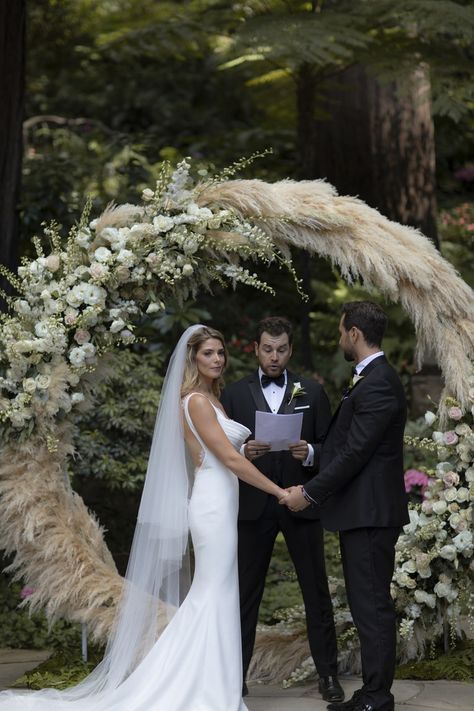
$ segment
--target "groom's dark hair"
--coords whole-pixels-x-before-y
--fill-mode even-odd
[[[368,346],[381,346],[382,341],[384,336],[388,321],[387,316],[381,307],[373,302],[365,301],[346,302],[341,309],[344,316],[343,323],[344,330],[348,331],[354,326],[359,329],[362,333]]]
[[[271,316],[263,319],[257,325],[255,341],[259,344],[263,332],[265,332],[272,336],[277,337],[285,333],[288,334],[289,343],[291,346],[293,339],[293,328],[291,322],[287,319],[283,317]]]

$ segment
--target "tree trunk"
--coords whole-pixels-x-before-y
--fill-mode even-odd
[[[3,109],[0,113],[0,262],[16,271],[18,260],[18,203],[21,174],[22,148],[22,131],[24,88],[25,36],[26,12],[26,0],[4,0],[0,4],[0,94]]]
[[[309,151],[313,159],[312,177],[326,177],[343,194],[357,195],[391,219],[417,227],[437,245],[435,179],[435,155],[434,130],[431,112],[429,75],[425,68],[417,67],[405,82],[380,83],[360,65],[346,70],[338,76],[337,85],[325,86],[317,107],[327,113],[327,119],[315,119],[314,144]]]

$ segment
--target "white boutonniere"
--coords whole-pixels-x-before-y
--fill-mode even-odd
[[[352,387],[354,387],[360,380],[364,378],[364,376],[362,375],[356,374],[352,377],[351,386]]]
[[[306,395],[306,392],[303,387],[302,387],[300,382],[294,382],[290,397],[288,401],[288,405],[289,404],[291,403],[293,399]]]

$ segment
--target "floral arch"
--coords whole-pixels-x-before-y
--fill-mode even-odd
[[[35,589],[28,601],[32,609],[44,608],[50,620],[59,617],[86,624],[96,640],[107,638],[122,584],[98,523],[69,485],[65,464],[72,452],[75,414],[92,405],[93,386],[106,374],[114,348],[134,341],[133,322],[138,315],[162,310],[171,293],[184,299],[213,283],[243,283],[268,290],[248,266],[254,261],[291,265],[289,247],[299,247],[333,261],[349,282],[359,278],[367,288],[377,288],[388,300],[399,301],[412,319],[417,333],[417,360],[420,365],[427,347],[434,353],[445,378],[445,395],[451,395],[465,413],[472,405],[471,363],[474,358],[474,294],[424,236],[416,230],[390,221],[356,198],[339,196],[333,187],[323,181],[283,181],[271,184],[256,180],[234,180],[229,172],[217,177],[192,180],[190,163],[183,160],[174,171],[165,163],[155,190],[144,190],[142,206],[124,205],[108,209],[90,224],[87,209],[79,225],[71,230],[65,244],[54,225],[45,231],[52,245],[47,255],[36,240],[37,259],[23,262],[16,275],[8,275],[19,295],[8,299],[11,313],[2,317],[0,329],[0,418],[3,443],[0,455],[0,522],[4,551],[15,554],[11,569]],[[474,497],[471,483],[468,506]],[[447,405],[441,415],[447,418]]]

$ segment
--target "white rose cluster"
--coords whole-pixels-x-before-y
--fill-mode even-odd
[[[450,426],[444,432],[437,428],[431,433],[432,440],[437,446],[440,457],[421,504],[410,509],[410,522],[405,526],[397,544],[396,565],[393,582],[397,607],[403,616],[399,634],[407,639],[416,631],[415,638],[436,640],[436,635],[441,634],[440,619],[448,622],[455,634],[459,631],[460,618],[461,614],[473,616],[472,601],[466,593],[472,573],[470,569],[474,548],[473,512],[474,492],[474,436],[472,408],[464,412],[455,401],[446,403]],[[434,412],[426,412],[424,419],[427,426],[435,427],[438,419]],[[420,615],[411,614],[413,603],[420,607]],[[468,385],[474,389],[474,373]],[[422,443],[428,440],[418,440]]]
[[[100,218],[90,220],[86,209],[78,226],[73,228],[65,241],[55,225],[45,228],[45,235],[52,246],[51,254],[45,254],[40,239],[34,240],[38,258],[23,262],[18,271],[17,290],[21,295],[11,300],[12,310],[0,326],[0,358],[2,367],[0,381],[0,429],[4,439],[30,436],[35,433],[49,441],[55,418],[64,416],[84,401],[84,392],[76,389],[84,375],[97,367],[101,354],[119,343],[132,343],[135,339],[133,322],[142,312],[151,315],[165,311],[167,299],[178,294],[185,298],[215,281],[242,282],[264,290],[271,290],[256,274],[240,264],[241,260],[286,261],[260,226],[231,210],[198,204],[203,179],[214,180],[201,170],[193,179],[191,162],[185,158],[174,170],[165,161],[155,189],[148,188],[143,191],[143,205],[124,205],[106,210]]]

